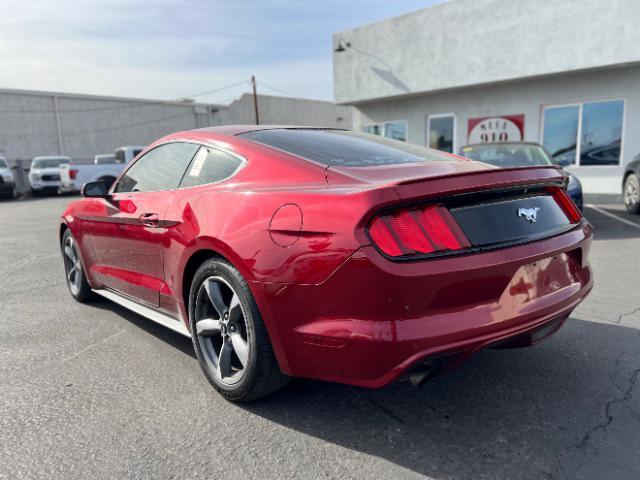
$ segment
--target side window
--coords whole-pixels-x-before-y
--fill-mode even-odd
[[[133,164],[119,181],[115,188],[114,192],[148,192],[168,190],[177,188],[186,169],[198,148],[197,144],[176,142],[159,146],[148,152]]]
[[[242,163],[240,159],[230,154],[214,148],[202,146],[189,166],[181,182],[180,187],[190,187],[218,182],[232,176]]]

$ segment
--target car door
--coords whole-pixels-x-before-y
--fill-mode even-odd
[[[198,148],[197,144],[182,142],[171,142],[157,147],[146,153],[128,168],[114,186],[103,215],[88,229],[91,243],[97,263],[92,269],[92,273],[98,276],[103,286],[150,305],[158,307],[160,291],[164,283],[163,260],[163,248],[170,235],[170,230],[176,226],[177,221],[167,221],[165,215],[187,166]]]

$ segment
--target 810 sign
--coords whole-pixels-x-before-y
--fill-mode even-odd
[[[514,116],[491,117],[478,118],[469,120],[469,127],[468,144],[492,143],[523,141],[524,120],[524,115],[512,115]]]

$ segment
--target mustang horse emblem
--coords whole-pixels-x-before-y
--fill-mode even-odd
[[[519,208],[517,212],[518,217],[523,217],[530,223],[535,223],[537,219],[537,212],[540,210],[538,206],[533,208]]]

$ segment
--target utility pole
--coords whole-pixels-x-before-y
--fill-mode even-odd
[[[253,91],[254,108],[255,114],[255,121],[256,125],[260,125],[259,118],[258,101],[256,89],[256,84],[255,75],[252,75],[251,80]]]
[[[57,135],[58,147],[59,155],[64,155],[64,145],[60,119],[58,103],[58,95],[53,95],[53,103],[55,116],[55,120]]]

